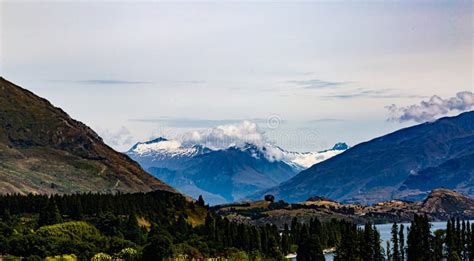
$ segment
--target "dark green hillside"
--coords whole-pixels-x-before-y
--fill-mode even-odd
[[[202,199],[192,203],[180,194],[160,191],[146,193],[124,194],[84,194],[48,196],[42,195],[14,195],[0,196],[0,256],[13,256],[28,257],[33,260],[50,256],[73,255],[84,261],[96,256],[98,260],[111,260],[106,258],[112,256],[126,260],[183,260],[211,258],[220,258],[220,260],[281,260],[284,255],[298,251],[298,256],[319,257],[323,255],[323,249],[333,248],[341,241],[343,228],[354,224],[334,219],[323,223],[314,218],[303,224],[294,218],[280,230],[274,225],[255,226],[229,220],[220,216],[209,210]]]

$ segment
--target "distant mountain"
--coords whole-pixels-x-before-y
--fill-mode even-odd
[[[342,152],[348,146],[342,143],[335,146],[336,150],[329,150],[318,153],[310,152],[306,153],[290,152],[274,146],[269,145],[261,148],[251,144],[240,147],[231,147],[224,149],[214,150],[197,144],[187,145],[175,140],[170,140],[161,137],[150,141],[137,143],[126,153],[133,159],[137,161],[150,173],[186,194],[196,198],[201,194],[210,205],[236,201],[260,190],[274,186],[292,177],[298,172],[308,166]]]
[[[344,202],[374,203],[394,199],[400,199],[419,200],[425,197],[432,189],[442,187],[456,190],[470,196],[474,196],[474,112],[470,111],[454,117],[449,117],[407,128],[392,133],[355,146],[340,154],[303,171],[291,179],[277,186],[253,195],[251,198],[260,198],[265,194],[272,194],[279,198],[292,202],[302,201],[311,196],[322,196]]]
[[[73,120],[62,110],[53,106],[46,100],[0,77],[0,193],[18,193],[22,194],[33,193],[49,194],[56,193],[97,192],[136,192],[158,190],[176,191],[174,189],[148,174],[135,162],[125,155],[117,152],[105,144],[99,136],[83,123]]]
[[[302,170],[306,169],[318,163],[328,159],[341,153],[348,149],[350,147],[345,143],[336,143],[332,149],[325,150],[317,152],[293,152],[284,150],[278,147],[277,148],[281,150],[283,160],[289,164],[294,166],[296,168]]]

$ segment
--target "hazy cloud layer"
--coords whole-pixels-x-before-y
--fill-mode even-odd
[[[326,88],[339,86],[348,84],[351,82],[339,82],[325,81],[318,79],[312,79],[308,80],[298,80],[288,81],[288,83],[296,84],[297,85],[302,87],[306,89],[321,89]]]
[[[125,127],[121,127],[121,128],[115,131],[110,131],[112,130],[106,129],[98,130],[98,134],[103,138],[105,143],[111,146],[117,146],[128,145],[132,143],[133,139],[133,138],[130,131]]]
[[[431,121],[435,119],[439,116],[445,115],[453,111],[458,111],[460,112],[472,110],[474,109],[474,93],[467,91],[462,92],[458,92],[455,97],[444,99],[438,96],[434,95],[427,101],[423,101],[419,104],[412,105],[404,107],[399,107],[394,104],[386,107],[389,111],[389,121],[395,121],[402,122],[411,121],[420,122]]]
[[[353,89],[345,90],[341,92],[330,94],[321,97],[324,98],[337,99],[343,99],[366,98],[389,98],[393,99],[402,98],[422,98],[422,96],[412,94],[402,93],[396,90],[385,88],[387,89],[374,89],[359,88]]]
[[[90,80],[81,80],[75,81],[73,82],[82,84],[101,85],[114,85],[133,84],[149,84],[153,82],[142,81],[138,81],[122,80],[101,79],[92,79]]]
[[[263,124],[267,123],[268,119],[259,118],[247,119],[223,119],[219,120],[213,119],[184,118],[157,118],[155,119],[152,118],[148,119],[130,119],[130,121],[134,122],[155,123],[162,124],[167,127],[180,128],[209,128],[222,125],[240,124],[241,122],[248,121]]]

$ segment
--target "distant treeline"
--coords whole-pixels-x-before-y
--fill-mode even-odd
[[[41,260],[46,257],[65,255],[83,260],[162,260],[175,259],[184,260],[210,258],[224,258],[230,260],[281,260],[289,253],[297,253],[298,261],[315,260],[324,260],[323,249],[336,248],[335,259],[340,260],[392,260],[438,260],[442,257],[448,257],[452,260],[472,260],[472,245],[473,229],[469,223],[457,220],[450,221],[447,230],[430,233],[428,219],[416,216],[409,231],[406,247],[402,228],[394,224],[392,244],[385,252],[381,246],[380,235],[374,225],[367,223],[363,229],[350,222],[335,219],[323,223],[314,218],[307,224],[301,223],[295,218],[280,231],[275,225],[256,226],[231,221],[216,214],[206,206],[201,196],[197,202],[192,202],[180,195],[161,191],[146,193],[124,194],[84,194],[48,196],[40,195],[14,195],[0,196],[0,256],[4,256],[4,260],[13,259],[13,255],[29,260]]]

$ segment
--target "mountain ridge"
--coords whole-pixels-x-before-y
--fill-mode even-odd
[[[306,160],[312,156],[314,161],[319,161],[338,153],[348,146],[344,143],[339,143],[334,146],[339,150],[327,150],[316,153],[300,153],[287,151],[276,146],[268,147],[261,147],[249,143],[239,146],[232,146],[221,149],[211,149],[199,144],[183,144],[176,140],[170,140],[163,137],[159,137],[150,141],[136,143],[127,153],[132,158],[139,162],[143,168],[153,175],[172,185],[182,192],[196,198],[201,194],[210,205],[230,202],[241,199],[250,194],[262,189],[276,185],[290,178],[306,167],[295,164],[300,160]]]
[[[464,157],[472,157],[474,149],[474,111],[463,113],[454,117],[445,117],[433,122],[425,123],[402,129],[357,145],[332,158],[315,165],[276,187],[263,191],[252,196],[249,198],[260,198],[264,194],[272,194],[290,202],[300,201],[310,196],[319,195],[345,202],[371,203],[398,198],[419,199],[426,195],[427,191],[443,185],[434,182],[422,191],[412,186],[415,177],[430,168],[438,168],[444,163]],[[473,179],[474,169],[471,164],[465,164],[463,169],[457,170],[450,168],[457,180],[466,180],[466,186],[460,183],[450,185],[449,189],[458,189],[465,194],[474,195]]]
[[[0,76],[0,181],[1,193],[39,193],[43,194],[86,192],[145,192],[158,189],[176,192],[174,189],[146,173],[139,165],[127,156],[115,151],[107,145],[103,141],[91,128],[80,122],[73,119],[61,109],[54,106],[48,101],[23,88],[12,83]]]

